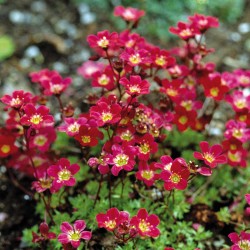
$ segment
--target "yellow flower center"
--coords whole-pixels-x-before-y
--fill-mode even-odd
[[[71,176],[71,172],[69,170],[65,169],[62,170],[58,172],[58,177],[59,181],[65,181],[69,180]]]
[[[21,103],[21,101],[19,97],[15,97],[17,98],[12,98],[11,102],[11,106],[20,105]]]
[[[150,152],[150,147],[148,143],[142,143],[139,148],[139,151],[144,154],[146,154]]]
[[[37,135],[39,136],[36,136],[34,140],[34,144],[39,145],[37,146],[42,146],[46,143],[47,139],[46,137],[42,135]]]
[[[52,180],[50,178],[48,179],[42,178],[40,179],[39,180],[40,184],[42,188],[46,188],[46,189],[50,188],[52,184]]]
[[[10,146],[9,145],[5,145],[5,144],[1,147],[1,151],[5,154],[9,153],[10,151]]]
[[[89,143],[91,141],[91,137],[89,136],[81,136],[82,142],[85,143]]]
[[[144,179],[148,180],[152,179],[152,178],[154,174],[155,173],[151,170],[152,171],[146,170],[144,170],[144,172],[143,170],[141,174]]]
[[[80,231],[76,230],[77,231],[70,231],[68,234],[69,240],[73,241],[77,241],[80,240],[81,236],[81,235]]]
[[[210,89],[210,93],[213,97],[217,97],[219,93],[219,89],[216,87]]]
[[[59,84],[53,84],[55,85],[51,85],[50,88],[51,92],[55,94],[60,94],[63,88],[63,86]]]
[[[240,83],[245,85],[249,84],[250,80],[250,78],[246,76],[241,76],[239,79],[239,81]]]
[[[44,162],[43,159],[42,159],[39,157],[33,157],[33,161],[36,168],[37,167],[39,166]]]
[[[170,88],[166,89],[166,91],[167,95],[172,96],[173,96],[173,97],[178,95],[178,94],[177,90]]]
[[[121,134],[121,138],[126,141],[129,141],[133,139],[133,135],[132,134],[128,129],[127,131]]]
[[[170,178],[171,181],[176,184],[180,182],[181,178],[178,174],[175,173],[171,175]]]
[[[133,64],[138,64],[142,61],[141,60],[139,53],[136,54],[129,57],[129,61]]]
[[[187,36],[193,35],[192,34],[192,33],[190,29],[185,29],[180,32],[180,36],[184,36],[182,37]]]
[[[245,122],[247,119],[247,115],[241,115],[240,114],[239,119],[241,122]]]
[[[188,111],[190,111],[192,108],[192,101],[190,100],[186,100],[188,101],[183,101],[181,102],[181,106],[182,106]]]
[[[102,120],[105,122],[112,120],[113,117],[111,113],[109,112],[107,113],[103,113],[102,116]]]
[[[179,122],[183,125],[187,123],[188,119],[186,116],[182,116],[179,118]]]
[[[79,126],[79,124],[75,122],[76,123],[72,124],[68,127],[68,131],[73,132],[75,133],[79,131],[80,124]]]
[[[239,243],[239,248],[242,250],[249,250],[250,248],[250,241],[248,240],[241,240]]]
[[[150,224],[146,222],[144,221],[146,220],[141,220],[141,222],[139,224],[139,229],[143,232],[145,232],[149,230]]]
[[[214,156],[213,155],[208,153],[204,153],[204,155],[203,155],[206,160],[210,163],[212,163],[214,160]]]
[[[109,77],[108,77],[104,74],[102,75],[98,78],[98,83],[102,86],[106,86],[109,82],[110,78],[109,80]]]
[[[243,135],[242,130],[240,129],[234,129],[233,132],[233,136],[237,138],[241,138]]]
[[[166,62],[165,57],[161,55],[161,56],[156,58],[155,63],[160,66],[163,66]]]
[[[235,162],[239,162],[241,158],[239,153],[237,152],[233,153],[229,151],[228,154],[228,159],[229,157],[230,161]]]
[[[36,115],[38,114],[34,115],[33,115],[30,120],[30,122],[37,125],[38,124],[43,120],[41,116],[42,115]]]
[[[129,87],[129,91],[132,93],[140,93],[140,91],[141,89],[136,85]]]
[[[235,103],[236,107],[240,109],[244,108],[245,106],[246,108],[246,102],[243,98],[242,100],[237,100]]]
[[[106,227],[110,229],[114,229],[116,226],[116,222],[113,220],[108,220],[110,221],[105,221],[105,223],[104,223]]]
[[[106,40],[108,39],[104,36],[105,37],[101,37],[103,38],[101,39],[97,42],[98,46],[102,47],[103,48],[107,48],[109,44],[109,40]]]
[[[119,154],[113,159],[115,160],[113,160],[116,165],[116,166],[121,167],[127,164],[129,159],[129,157],[127,155],[123,154]]]

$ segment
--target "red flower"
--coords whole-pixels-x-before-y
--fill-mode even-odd
[[[114,75],[112,70],[110,66],[108,66],[103,70],[105,71],[99,71],[93,74],[92,77],[93,78],[92,85],[94,87],[100,87],[104,88],[108,90],[111,90],[115,88],[114,79]]]
[[[138,231],[138,234],[143,237],[147,237],[145,236],[152,237],[158,237],[160,234],[160,230],[156,227],[159,225],[160,221],[158,217],[154,214],[148,215],[148,213],[146,209],[142,208],[138,211],[137,215],[131,218],[130,225],[135,227]]]
[[[136,139],[136,144],[138,144],[138,158],[141,160],[146,161],[150,158],[150,154],[156,153],[158,149],[158,144],[154,141],[154,137],[150,134],[148,134],[148,133],[140,137],[139,135]]]
[[[116,43],[118,38],[118,34],[115,32],[114,32],[110,34],[109,31],[105,30],[104,31],[98,32],[97,35],[89,35],[87,38],[88,44],[89,42],[90,47],[95,48],[100,48],[105,50]]]
[[[54,121],[54,120],[53,116],[49,115],[49,109],[45,106],[41,106],[37,108],[32,104],[30,103],[24,106],[25,115],[22,117],[21,116],[20,123],[24,126],[30,126],[33,128],[39,128],[43,126],[52,126]]]
[[[195,122],[197,115],[196,111],[194,110],[187,111],[186,108],[185,108],[181,106],[177,106],[175,109],[174,122],[179,130],[182,131],[184,131]]]
[[[37,130],[35,135],[30,137],[30,148],[36,148],[44,152],[48,150],[50,146],[56,139],[56,133],[54,128],[52,127],[43,127],[38,130]]]
[[[108,102],[101,101],[103,102],[99,102],[94,106],[90,108],[90,114],[91,118],[95,119],[97,123],[98,126],[103,126],[107,124],[113,124],[117,122],[121,119],[121,109],[122,109],[120,105],[115,103],[110,105]]]
[[[161,179],[165,182],[164,184],[164,188],[167,190],[171,190],[174,188],[181,190],[184,190],[187,186],[187,181],[190,174],[189,170],[188,170],[186,162],[181,158],[176,158],[172,163],[170,170],[165,170],[161,172]]]
[[[60,227],[60,228],[62,232],[58,237],[58,241],[62,243],[63,244],[71,243],[71,244],[74,248],[78,248],[80,244],[81,239],[88,240],[90,240],[92,236],[92,233],[88,231],[84,231],[86,224],[84,220],[76,220],[73,225],[74,226],[71,225],[67,222],[63,222]]]
[[[151,60],[147,51],[143,49],[136,50],[132,48],[127,48],[120,56],[120,58],[124,60],[126,62],[131,66],[133,67],[142,64],[146,64],[151,62]]]
[[[32,182],[32,188],[33,188],[39,193],[44,192],[46,190],[51,188],[52,186],[52,181],[53,181],[51,177],[49,177],[47,173],[46,168],[42,167],[43,168],[38,168],[36,172],[36,177],[39,179],[36,181]]]
[[[91,127],[84,125],[82,125],[79,130],[79,134],[74,137],[77,141],[79,141],[82,146],[88,146],[92,147],[97,145],[98,143],[98,139],[103,139],[103,133],[99,131],[96,127]]]
[[[242,231],[239,236],[238,234],[234,232],[235,233],[231,233],[227,236],[231,239],[230,240],[235,244],[229,249],[234,250],[246,250],[250,249],[250,233],[245,233],[247,232]]]
[[[189,40],[187,39],[193,38],[196,36],[194,35],[200,34],[199,30],[193,25],[182,22],[178,22],[177,25],[177,27],[170,27],[169,30],[172,33],[177,35],[184,40]]]
[[[149,187],[153,185],[156,179],[157,180],[159,178],[159,174],[158,174],[155,172],[156,168],[154,164],[152,162],[149,166],[146,161],[140,161],[139,163],[138,172],[136,172],[136,177],[138,180],[142,180],[146,185],[147,186]]]
[[[18,148],[15,145],[15,137],[8,135],[0,135],[0,158],[3,158],[8,156],[17,152]]]
[[[4,95],[0,100],[9,107],[13,108],[18,109],[22,108],[22,106],[30,102],[31,102],[33,97],[31,93],[27,92],[25,92],[22,90],[17,90],[19,91],[14,91],[12,94],[12,96],[8,95]]]
[[[227,85],[222,84],[221,76],[220,75],[216,75],[212,77],[205,77],[201,79],[201,84],[203,85],[205,94],[208,97],[210,97],[218,101],[223,99],[225,94],[226,93],[230,90],[229,89]]]
[[[145,15],[145,12],[143,10],[135,9],[137,8],[128,7],[126,8],[122,6],[116,6],[114,10],[114,16],[118,16],[122,17],[125,21],[134,21],[134,22],[138,21],[141,17]]]
[[[64,124],[59,127],[58,128],[59,131],[66,132],[66,134],[70,136],[74,136],[78,134],[79,133],[79,129],[81,125],[85,125],[87,123],[87,119],[83,117],[77,119],[75,118],[65,118],[64,120]]]
[[[98,62],[89,61],[85,62],[77,69],[77,73],[83,77],[83,78],[88,79],[92,78],[94,73],[100,72],[103,71],[105,65],[104,64],[99,62]]]
[[[142,80],[140,76],[135,76],[131,75],[129,80],[125,77],[121,78],[119,82],[122,85],[126,88],[126,93],[127,93],[132,96],[136,96],[144,94],[148,94],[149,93],[149,89],[150,85],[148,81],[144,80]]]
[[[202,153],[198,152],[194,152],[194,154],[193,154],[195,158],[200,160],[204,160],[205,164],[211,167],[211,168],[215,168],[218,164],[223,164],[227,162],[227,160],[226,156],[222,154],[223,149],[221,145],[217,144],[210,147],[209,146],[208,142],[204,141],[202,141],[201,143],[200,141],[200,146]]]
[[[200,30],[201,32],[205,32],[208,29],[212,27],[216,28],[219,27],[219,23],[217,18],[210,16],[205,16],[200,14],[196,14],[193,16],[188,17],[188,19],[192,22],[193,26]]]
[[[41,223],[39,227],[40,235],[39,235],[34,232],[32,232],[33,239],[32,240],[33,243],[37,243],[47,240],[54,239],[56,238],[56,234],[52,232],[49,232],[49,228],[47,223],[46,222],[42,222],[44,223]]]
[[[159,68],[166,68],[174,65],[176,62],[175,58],[171,57],[169,52],[166,50],[161,50],[157,47],[151,51],[153,65]]]
[[[173,160],[170,156],[166,155],[162,155],[160,159],[161,163],[154,163],[156,168],[159,168],[163,170],[170,171],[173,161]]]
[[[47,96],[54,95],[60,95],[65,91],[67,87],[71,84],[72,80],[70,77],[68,77],[64,79],[58,73],[58,74],[57,74],[53,76],[49,79],[48,79],[41,81],[41,85],[44,89],[43,91],[44,95],[49,95]]]
[[[122,146],[114,144],[112,147],[112,156],[108,163],[112,165],[111,171],[114,176],[118,176],[119,172],[122,170],[131,171],[134,167],[135,163],[134,158],[134,149],[130,146]]]
[[[80,169],[80,168],[78,164],[72,164],[71,166],[69,160],[65,158],[61,158],[61,159],[57,161],[56,165],[53,165],[48,168],[47,172],[50,177],[54,178],[53,181],[52,185],[51,192],[56,192],[63,186],[74,186],[76,182],[76,179],[72,176],[75,175]]]
[[[230,138],[234,138],[237,139],[243,143],[248,141],[250,138],[250,130],[244,122],[237,122],[233,120],[229,120],[226,124],[226,130],[224,134],[225,138],[230,139]]]
[[[110,208],[105,215],[105,213],[103,213],[97,214],[96,218],[98,225],[99,228],[104,228],[109,231],[113,231],[122,223],[129,220],[129,215],[128,213],[124,211],[120,211],[116,208]]]

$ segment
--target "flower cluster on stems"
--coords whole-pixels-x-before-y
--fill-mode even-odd
[[[117,6],[113,14],[122,18],[127,24],[127,29],[119,33],[105,30],[87,36],[87,42],[96,54],[76,70],[78,74],[90,82],[96,93],[87,97],[89,108],[88,112],[75,114],[70,102],[64,105],[61,96],[65,93],[72,82],[70,77],[63,77],[55,70],[44,69],[30,73],[31,82],[39,86],[40,94],[36,95],[20,90],[4,95],[0,100],[5,105],[6,119],[5,125],[0,128],[0,157],[8,168],[24,173],[33,178],[31,186],[43,201],[46,212],[53,224],[53,208],[49,205],[52,195],[68,187],[73,187],[77,183],[75,175],[80,171],[80,164],[72,163],[64,156],[64,152],[59,152],[51,147],[57,139],[59,132],[65,133],[77,148],[76,153],[88,164],[96,179],[100,179],[100,189],[103,179],[107,180],[109,189],[109,200],[111,208],[111,187],[113,180],[124,179],[129,172],[138,183],[145,184],[146,188],[157,187],[164,194],[175,189],[185,190],[196,175],[210,176],[217,165],[226,163],[233,167],[246,167],[247,147],[250,137],[250,100],[245,89],[250,87],[250,71],[239,69],[229,72],[220,73],[216,71],[215,64],[202,60],[214,50],[207,47],[203,40],[206,31],[219,26],[218,18],[197,14],[189,17],[187,23],[179,22],[176,27],[170,27],[169,31],[179,37],[184,42],[182,46],[166,50],[152,44],[133,30],[144,15],[144,11],[129,7]],[[210,146],[208,141],[200,141],[201,152],[193,152],[194,161],[188,161],[166,151],[168,139],[166,134],[176,129],[181,133],[188,130],[202,132],[209,126],[213,116],[206,113],[207,103],[211,102],[216,109],[223,100],[232,108],[233,117],[226,122],[224,130],[224,142]],[[148,213],[145,208],[140,208],[135,216],[131,217],[127,211],[120,211],[115,207],[96,215],[98,227],[111,231],[119,242],[126,243],[136,237],[146,238],[150,237],[155,238],[161,234],[158,228],[160,221],[157,215]],[[63,222],[60,227],[62,232],[58,237],[58,241],[62,243],[65,249],[78,248],[82,239],[90,241],[92,233],[84,230],[86,225],[84,220],[76,220],[72,226],[69,222]],[[228,236],[234,244],[231,249],[250,249],[250,238],[248,233],[242,231],[239,236],[235,232]],[[33,233],[33,242],[37,243],[55,238],[53,233],[49,232],[49,226],[45,222],[40,225],[40,234]],[[56,98],[61,115],[61,121],[55,121],[53,111],[47,105],[48,98]],[[95,145],[99,149],[98,153],[93,154],[91,150]],[[97,192],[95,203],[98,198],[99,190]],[[248,204],[250,199],[247,195]]]

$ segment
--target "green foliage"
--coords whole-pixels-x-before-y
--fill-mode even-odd
[[[230,221],[230,216],[231,218],[230,212],[228,208],[229,207],[223,207],[223,209],[222,207],[218,213],[217,211],[217,216],[220,221],[227,223]]]
[[[0,61],[2,61],[9,57],[14,53],[15,49],[15,45],[13,40],[12,37],[11,37],[7,35],[2,35],[4,36],[0,36]],[[1,1],[0,3],[1,5]]]
[[[55,142],[53,143],[53,147],[51,147],[55,150],[63,150],[65,147],[65,145],[69,145],[69,141],[70,137],[64,132],[57,132],[57,138]]]
[[[192,228],[192,223],[183,221],[182,222],[178,221],[178,222],[170,224],[161,223],[160,227],[161,235],[156,239],[152,241],[145,241],[146,249],[161,249],[165,246],[170,246],[176,249],[180,249],[191,250],[198,248],[205,249],[205,241],[211,237],[212,233],[209,231],[205,231],[204,227],[200,226],[197,231]],[[137,245],[141,245],[142,241]]]
[[[192,148],[193,149],[198,149],[197,147],[200,141],[206,140],[205,139],[204,135],[196,131],[189,129],[185,130],[187,131],[181,132],[176,129],[174,129],[170,132],[166,131],[167,135],[166,142],[169,143],[174,147],[181,150],[188,148],[188,149]]]
[[[22,235],[22,242],[23,246],[27,247],[31,247],[33,248],[37,246],[37,244],[32,243],[32,237],[33,239],[32,232],[38,233],[38,225],[35,225],[30,228],[27,228],[23,230]]]

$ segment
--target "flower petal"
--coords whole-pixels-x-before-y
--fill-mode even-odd
[[[64,233],[68,233],[68,231],[73,231],[73,227],[67,222],[63,222],[60,227],[61,231]]]
[[[81,238],[85,240],[90,240],[92,236],[92,233],[88,231],[83,231],[81,234]]]
[[[74,226],[75,230],[80,231],[80,232],[84,230],[86,226],[86,224],[84,220],[77,220],[76,222],[75,220]]]

